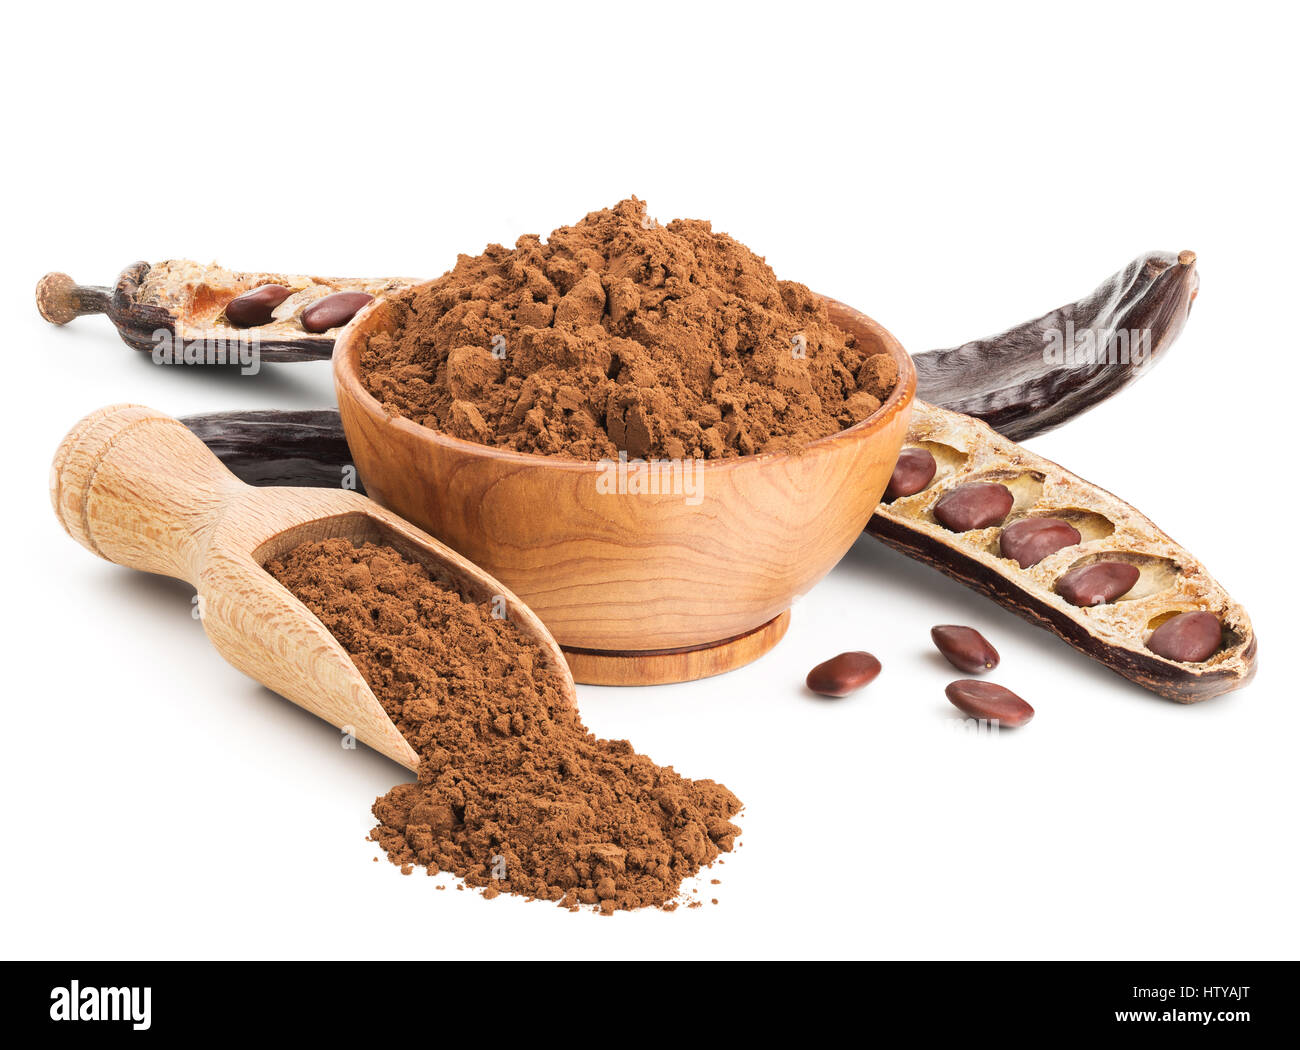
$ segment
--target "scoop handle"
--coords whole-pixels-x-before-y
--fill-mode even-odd
[[[220,515],[224,503],[245,486],[215,458],[202,442],[177,419],[140,405],[121,404],[99,409],[76,424],[60,444],[51,468],[50,489],[54,512],[67,532],[85,547],[107,560],[143,571],[167,575],[195,583],[208,529]]]

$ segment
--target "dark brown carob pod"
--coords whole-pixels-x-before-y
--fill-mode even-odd
[[[128,347],[153,352],[162,338],[185,344],[257,340],[260,360],[274,364],[329,359],[339,327],[310,331],[302,322],[303,313],[320,299],[342,292],[378,297],[419,282],[410,278],[344,278],[231,271],[186,260],[168,260],[160,263],[136,262],[122,271],[114,287],[82,286],[64,273],[47,273],[37,285],[36,300],[40,315],[53,324],[63,325],[80,316],[97,313],[106,314]],[[267,285],[282,285],[291,291],[272,308],[267,322],[249,326],[239,317],[233,324],[224,314],[228,305],[241,297]]]
[[[38,310],[43,318],[56,325],[65,325],[77,317],[99,313],[106,314],[118,330],[124,342],[136,349],[152,350],[155,344],[153,336],[159,329],[175,333],[174,317],[167,309],[140,301],[140,281],[150,268],[150,263],[140,261],[122,270],[114,287],[78,285],[69,275],[56,272],[46,274],[37,285],[36,298]]]
[[[1193,702],[1241,687],[1254,675],[1257,643],[1248,615],[1194,558],[1138,511],[1110,493],[1001,436],[981,421],[916,401],[906,446],[925,448],[935,454],[939,470],[927,489],[878,507],[867,531],[888,545],[981,592],[1035,624],[1045,627],[1079,650],[1149,690],[1181,702]],[[959,533],[944,527],[934,516],[934,505],[950,490],[973,483],[1004,485],[1013,494],[1013,505],[1003,524]],[[1001,530],[1016,521],[1038,517],[1061,519],[1079,533],[1079,542],[1058,549],[1026,568],[1001,552]],[[1179,661],[1148,648],[1148,641],[1162,624],[1190,611],[1207,614],[1221,624],[1221,639],[1214,651],[1197,661]],[[1057,592],[1058,583],[1083,566],[1122,562],[1138,569],[1137,580],[1111,601],[1081,607]],[[1157,637],[1156,649],[1202,655],[1204,649],[1160,645],[1173,629]],[[1197,638],[1208,635],[1198,617]],[[1076,601],[1093,597],[1075,594]]]
[[[181,420],[237,478],[250,485],[337,488],[352,488],[364,495],[364,489],[354,467],[337,409],[299,411],[261,410],[210,413],[185,417]]]
[[[1198,285],[1194,252],[1154,252],[1140,257],[1083,299],[994,336],[943,350],[934,350],[912,355],[918,372],[918,394],[932,403],[981,418],[1014,440],[1022,440],[1066,422],[1134,381],[1179,336]],[[116,287],[80,286],[64,273],[48,273],[37,286],[37,307],[48,322],[61,325],[81,315],[105,312],[130,347],[152,351],[158,330],[190,342],[206,336],[259,337],[262,361],[287,363],[329,358],[337,328],[314,334],[303,327],[302,313],[316,299],[344,290],[378,296],[419,282],[410,278],[349,279],[231,271],[186,260],[169,260],[154,265],[137,261],[121,273]],[[282,284],[296,291],[274,311],[278,315],[269,326],[249,328],[223,324],[222,311],[236,297],[268,284]],[[1047,333],[1068,331],[1079,337],[1089,332],[1100,352],[1098,358],[1053,363],[1045,357]],[[1108,355],[1119,347],[1119,333],[1149,331],[1149,359],[1110,365]]]
[[[1138,257],[1087,296],[999,334],[945,350],[935,350],[912,355],[918,378],[917,395],[930,403],[983,420],[1004,436],[1019,441],[1048,431],[1076,417],[1140,377],[1179,336],[1199,287],[1195,252],[1154,252]]]

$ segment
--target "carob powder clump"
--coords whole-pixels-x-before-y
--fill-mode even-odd
[[[676,220],[661,227],[647,217],[644,204],[632,197],[549,236],[523,235],[512,249],[492,244],[479,257],[460,256],[455,268],[425,288],[399,298],[395,333],[374,336],[360,354],[363,383],[388,411],[463,439],[521,451],[592,460],[617,457],[718,459],[761,452],[796,451],[810,441],[833,433],[870,416],[897,384],[897,365],[888,354],[869,354],[829,321],[825,303],[800,283],[778,280],[762,258],[703,220]]]
[[[672,908],[683,881],[732,847],[739,828],[730,822],[742,806],[734,794],[712,780],[690,780],[634,751],[628,742],[595,739],[566,698],[563,679],[542,648],[510,623],[462,596],[453,585],[390,547],[334,539],[305,543],[266,565],[269,572],[309,608],[344,647],[395,724],[420,757],[417,784],[401,783],[375,802],[372,837],[405,872],[413,865],[454,873],[492,898],[502,891],[555,901],[572,909],[591,904],[606,913],[650,905]]]

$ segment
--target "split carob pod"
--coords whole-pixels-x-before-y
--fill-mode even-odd
[[[1021,441],[1061,425],[1114,394],[1143,374],[1179,336],[1199,288],[1195,252],[1153,252],[1140,256],[1085,297],[997,335],[949,349],[912,355],[918,376],[917,398],[983,420],[1005,437]]]
[[[540,646],[564,683],[567,701],[576,703],[576,689],[559,647],[532,611],[498,581],[422,531],[354,492],[307,488],[253,488],[238,481],[180,421],[140,405],[113,405],[89,414],[68,433],[57,451],[51,472],[51,500],[64,530],[93,553],[118,564],[187,581],[197,589],[203,626],[211,642],[227,661],[281,695],[412,770],[419,765],[416,753],[396,728],[344,648],[306,606],[266,572],[263,566],[302,544],[332,537],[386,545],[419,564],[470,600],[505,608],[507,618]]]
[[[1256,641],[1248,615],[1199,563],[1142,514],[1112,494],[1012,442],[978,420],[917,401],[904,447],[929,452],[936,464],[935,476],[923,489],[879,505],[866,530],[886,544],[983,593],[1033,623],[1046,627],[1077,649],[1147,689],[1180,702],[1197,701],[1241,687],[1255,673]],[[1027,567],[1006,554],[1002,540],[1008,526],[1038,519],[1067,524],[1050,526],[1057,539]],[[935,506],[955,493],[970,494],[967,502],[983,502],[988,511],[976,528],[956,532],[936,518]],[[1220,625],[1220,635],[1206,644],[1210,616]],[[1209,614],[1184,618],[1157,635],[1161,626],[1187,613]],[[1181,661],[1155,651],[1185,655]]]
[[[49,322],[61,326],[80,316],[99,313],[107,315],[128,347],[153,352],[163,331],[178,343],[195,344],[257,340],[262,361],[282,363],[329,359],[337,332],[368,301],[419,283],[411,278],[343,278],[232,271],[187,260],[170,260],[158,263],[136,262],[122,271],[114,287],[78,285],[70,276],[56,271],[45,275],[36,288],[38,312]]]
[[[1179,336],[1198,287],[1194,252],[1153,252],[1140,256],[1084,298],[994,336],[952,348],[912,354],[918,375],[918,395],[932,403],[982,419],[1013,440],[1022,440],[1060,425],[1130,384]],[[64,273],[48,273],[37,286],[37,307],[48,322],[61,325],[83,314],[106,313],[129,346],[150,352],[156,344],[155,333],[164,329],[188,343],[202,339],[258,336],[263,361],[285,363],[329,358],[338,327],[315,331],[319,324],[338,320],[331,310],[312,305],[328,295],[361,292],[377,297],[419,282],[408,278],[348,279],[231,271],[186,260],[170,260],[156,264],[137,262],[123,270],[115,288],[80,286]],[[1048,352],[1053,337],[1070,342],[1058,362]],[[233,309],[239,324],[229,324],[232,301],[244,300]],[[340,317],[352,303],[339,296]],[[266,325],[246,325],[269,314]],[[290,291],[283,300],[271,288]]]
[[[911,355],[919,373],[925,376],[929,402],[956,411],[965,411],[1010,431],[1008,436],[1021,440],[1059,425],[1135,379],[1143,369],[1134,365],[1107,368],[1098,376],[1086,361],[1073,376],[1043,362],[1044,334],[1055,324],[1094,325],[1148,316],[1152,356],[1167,348],[1180,332],[1197,289],[1194,253],[1153,253],[1140,257],[1087,298],[998,335],[953,349]],[[338,411],[326,409],[308,412],[236,411],[188,417],[184,420],[235,474],[249,483],[336,487],[351,462]],[[933,481],[933,469],[917,451],[905,448],[899,461],[909,469],[897,474],[885,498],[921,491]],[[96,296],[59,273],[50,275],[60,293],[45,295],[41,312],[56,323],[66,322],[45,313],[52,303],[76,303]],[[1044,398],[1044,389],[1057,389],[1064,397],[1072,381],[1078,389],[1061,404]],[[333,346],[333,335],[318,337],[318,347]],[[257,278],[268,282],[279,275],[263,274]],[[304,360],[313,355],[298,355],[287,359]]]

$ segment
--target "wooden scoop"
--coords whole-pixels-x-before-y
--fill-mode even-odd
[[[503,597],[509,620],[539,644],[562,675],[570,702],[577,703],[573,681],[558,645],[532,611],[495,579],[433,538],[354,491],[281,487],[253,488],[239,481],[179,420],[139,405],[114,405],[93,412],[74,427],[59,446],[51,470],[51,496],[56,515],[70,536],[103,558],[133,568],[186,580],[198,590],[203,627],[225,660],[288,699],[352,735],[407,768],[416,770],[418,757],[394,725],[344,649],[314,614],[264,570],[264,564],[302,543],[329,538],[385,544],[452,580],[465,596],[480,603]]]

